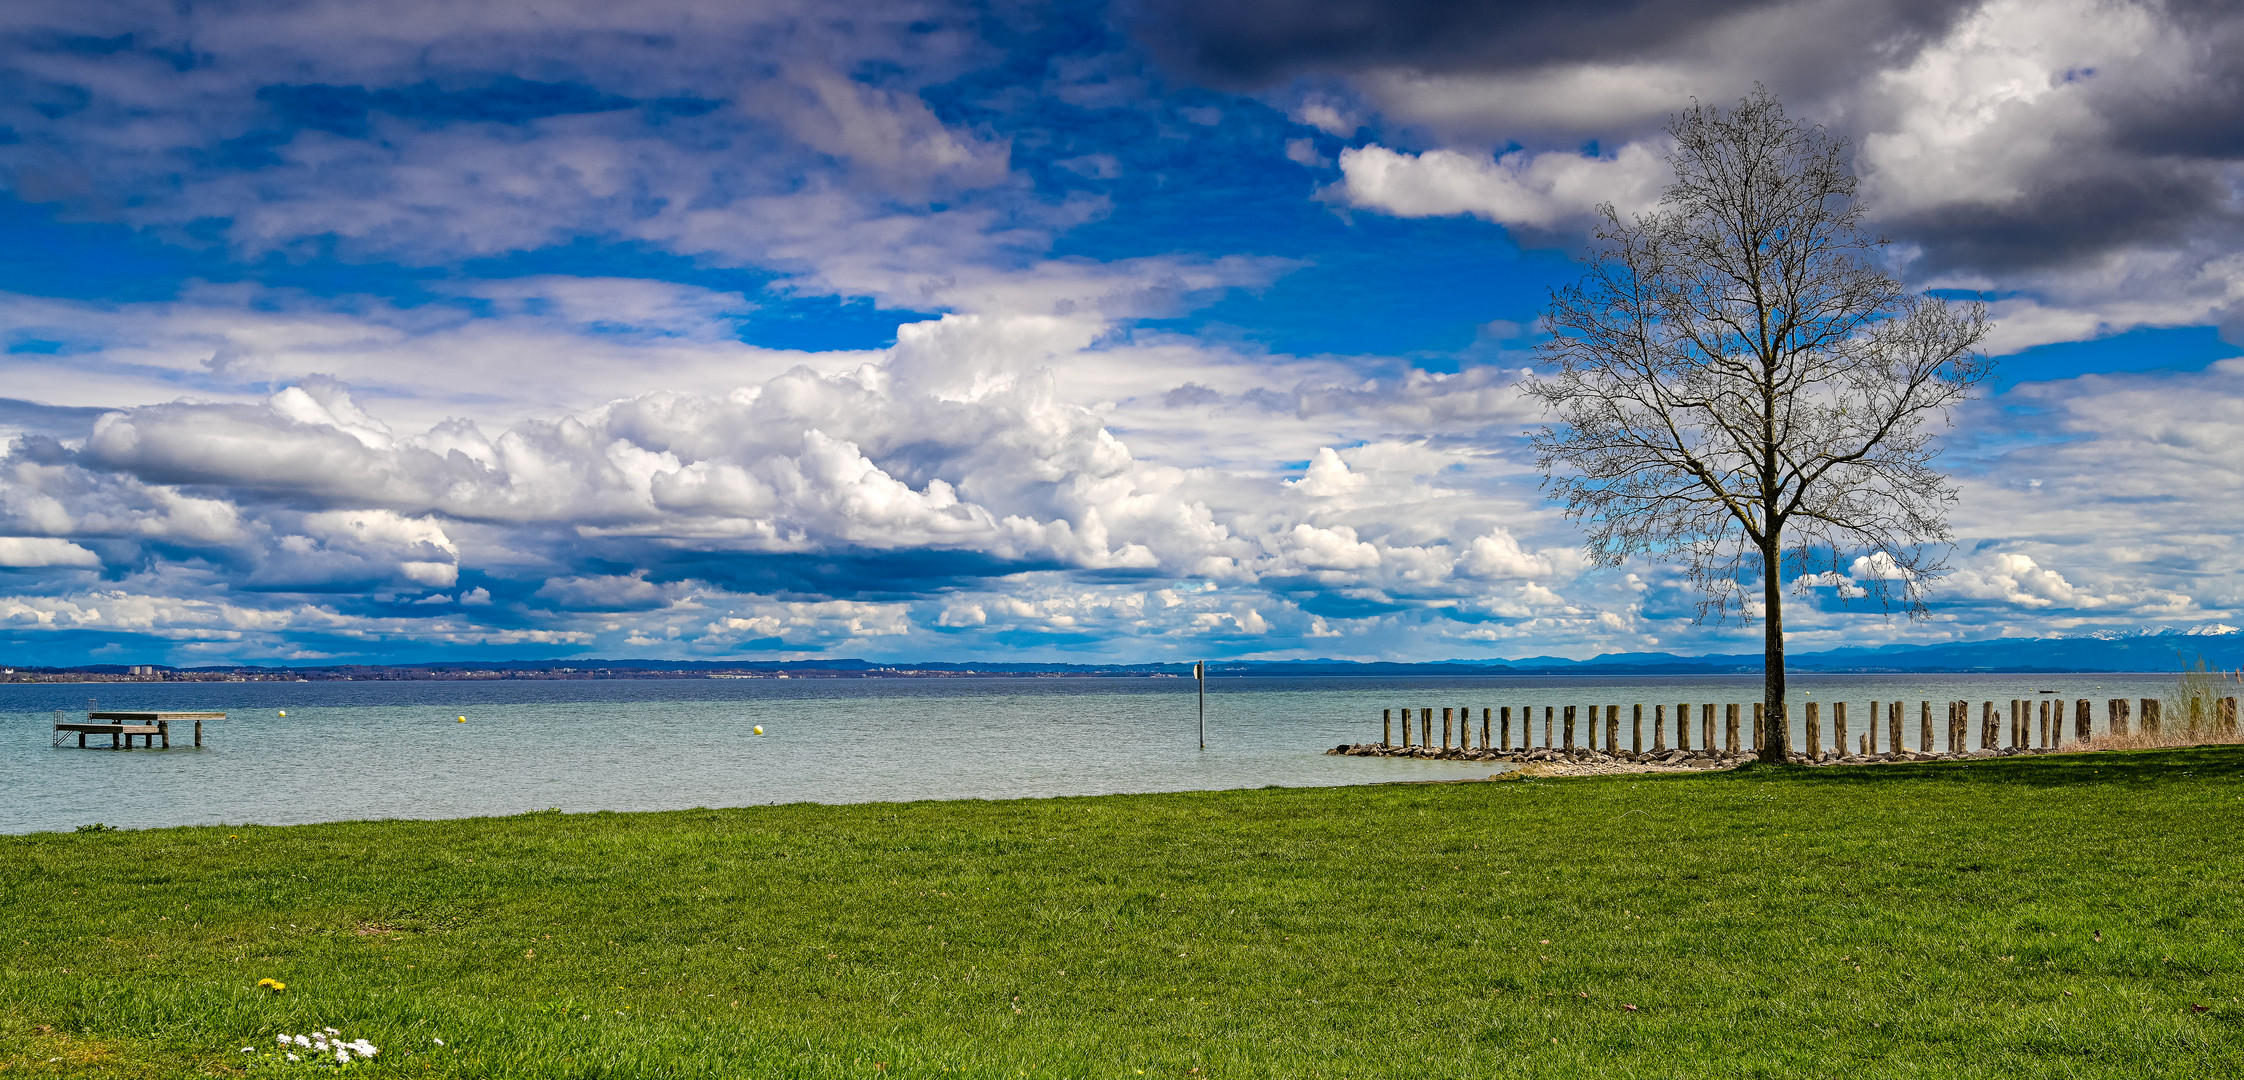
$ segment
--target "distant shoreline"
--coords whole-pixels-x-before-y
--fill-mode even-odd
[[[939,679],[1077,679],[1108,678],[1188,680],[1189,676],[1167,672],[1121,670],[1045,671],[996,669],[943,671],[901,669],[849,670],[807,668],[782,672],[648,668],[623,670],[503,669],[438,669],[401,667],[343,673],[317,669],[165,669],[149,675],[78,670],[18,669],[0,675],[0,685],[131,685],[216,683],[606,681]],[[1635,679],[1759,679],[1762,672],[1704,668],[1668,668],[1567,670],[1467,669],[1432,664],[1422,671],[1285,670],[1281,668],[1218,671],[1211,663],[1209,679],[1268,678],[1317,679],[1542,679],[1576,681]],[[2178,670],[2011,668],[1942,669],[1938,668],[1793,669],[1788,677],[2011,675],[2015,676],[2150,676],[2178,674]]]
[[[1028,677],[1190,678],[1193,661],[1114,663],[932,661],[873,661],[857,658],[677,660],[539,657],[515,660],[483,659],[287,665],[217,664],[194,667],[115,664],[0,664],[0,683],[208,681],[441,681],[745,678],[1001,678]],[[2116,674],[2174,674],[2201,661],[2214,671],[2244,669],[2244,636],[2223,625],[2216,630],[2152,630],[2113,636],[2014,638],[1932,644],[1895,644],[1792,652],[1785,662],[1793,675]],[[1759,651],[1747,654],[1608,653],[1582,660],[1546,655],[1517,658],[1454,658],[1416,662],[1330,659],[1207,659],[1208,676],[1468,678],[1538,676],[1589,677],[1760,676],[1764,666]],[[0,647],[28,651],[19,639]]]

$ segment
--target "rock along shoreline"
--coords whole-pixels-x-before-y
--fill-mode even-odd
[[[1608,752],[1588,749],[1540,748],[1510,751],[1367,744],[1342,744],[1325,751],[1326,756],[1382,757],[1448,761],[1512,763],[1541,776],[1561,776],[1661,772],[1710,771],[1731,769],[1759,758],[1719,751],[1685,750]],[[1815,766],[1980,760],[2007,757],[2082,752],[2071,748],[2028,748],[2013,747],[1952,753],[1892,752],[1874,754],[1826,755],[1819,761],[1800,751],[1789,756],[1794,764]]]

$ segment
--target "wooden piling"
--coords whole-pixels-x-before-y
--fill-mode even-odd
[[[1689,707],[1688,703],[1677,704],[1675,716],[1676,738],[1676,749],[1688,752],[1691,748],[1689,725]]]
[[[1897,700],[1890,703],[1888,710],[1889,751],[1898,754],[1904,751],[1904,701]]]
[[[2187,724],[2187,733],[2194,738],[2199,734],[2201,723],[2201,698],[2192,695],[2189,701],[2189,714]]]
[[[2224,736],[2232,736],[2237,730],[2237,698],[2232,696],[2219,699],[2216,712],[2216,722],[2218,733]]]
[[[1554,748],[1558,745],[1554,740],[1556,713],[1556,706],[1544,706],[1543,746],[1546,750]]]
[[[1492,749],[1491,733],[1493,708],[1489,707],[1483,707],[1481,721],[1481,750],[1486,751]]]
[[[1858,741],[1860,756],[1868,756],[1871,751],[1869,734],[1863,734]],[[1870,730],[1875,731],[1875,726],[1873,723]]]
[[[1575,747],[1577,710],[1577,706],[1565,706],[1563,714],[1563,750],[1572,751]]]
[[[2162,700],[2152,698],[2142,698],[2140,702],[2140,710],[2139,729],[2143,734],[2156,736],[2160,731],[2162,722]]]
[[[1662,705],[1655,705],[1654,732],[1654,753],[1665,753],[1668,748],[1666,742],[1666,707]]]
[[[1451,741],[1452,714],[1454,710],[1445,706],[1441,711],[1441,719],[1442,723],[1440,748],[1442,752],[1446,752],[1450,749]]]
[[[1393,709],[1384,709],[1382,717],[1382,734],[1381,747],[1386,748],[1392,747],[1392,719]]]
[[[2074,741],[2084,743],[2092,738],[2092,702],[2088,699],[2076,699],[2074,707]]]
[[[1725,734],[1724,745],[1725,753],[1734,758],[1740,754],[1740,706],[1734,702],[1726,706],[1725,717]]]
[[[1848,748],[1848,705],[1844,700],[1833,704],[1833,757],[1844,757]]]
[[[2124,736],[2130,733],[2130,704],[2127,699],[2109,699],[2107,703],[2107,733],[2116,736]]]
[[[1619,727],[1619,705],[1607,705],[1606,710],[1606,753],[1611,754],[1617,752]]]
[[[1639,703],[1632,706],[1632,732],[1631,749],[1632,753],[1639,754],[1643,752],[1643,705]]]
[[[1805,710],[1804,751],[1810,761],[1822,761],[1821,742],[1821,713],[1820,702],[1806,702]]]
[[[1703,703],[1701,710],[1700,743],[1701,749],[1711,753],[1717,747],[1715,722],[1717,706],[1713,703]]]
[[[1430,748],[1432,736],[1432,722],[1433,710],[1429,707],[1421,707],[1420,712],[1421,727],[1420,736],[1420,746]]]
[[[1765,726],[1766,702],[1755,702],[1752,707],[1752,719],[1751,744],[1753,752],[1757,756],[1762,748]]]

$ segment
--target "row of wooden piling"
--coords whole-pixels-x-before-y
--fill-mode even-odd
[[[1644,746],[1646,705],[1630,705],[1628,755],[1684,753],[1746,754],[1760,745],[1766,717],[1765,704],[1677,703],[1652,705],[1652,747]],[[1812,760],[1884,753],[1935,753],[1934,711],[1929,699],[1918,702],[1919,740],[1914,752],[1904,745],[1905,701],[1869,702],[1867,729],[1850,745],[1849,702],[1831,702],[1831,740],[1825,744],[1822,702],[1804,703],[1804,737],[1797,751]],[[2066,744],[2067,711],[2072,715],[2072,743],[2091,739],[2095,720],[2091,700],[2037,699],[2011,699],[2005,725],[1993,700],[1980,703],[1977,749],[1995,752],[2007,748],[2036,749],[2057,749]],[[1564,706],[1542,705],[1542,749],[1620,754],[1622,705]],[[1534,706],[1517,707],[1519,739],[1514,741],[1515,707],[1479,707],[1479,751],[1502,754],[1535,750]],[[1380,750],[1433,750],[1435,706],[1383,710]],[[2137,725],[2144,734],[2158,734],[2165,720],[2161,698],[2126,699],[2114,698],[2106,704],[2105,732],[2124,737]],[[2186,732],[2234,735],[2237,725],[2237,697],[2211,699],[2211,716],[2206,715],[2207,698],[2189,700]],[[1440,750],[1473,752],[1473,707],[1440,707]],[[1948,754],[1970,752],[1971,701],[1944,702]],[[1411,730],[1414,711],[1420,732],[1414,743]],[[1402,743],[1394,742],[1399,712]],[[1716,748],[1718,720],[1721,746]]]

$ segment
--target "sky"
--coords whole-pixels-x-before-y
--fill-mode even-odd
[[[1578,277],[1595,206],[1650,210],[1667,178],[1665,121],[1695,100],[1723,104],[1764,84],[1797,116],[1849,139],[1869,219],[1909,286],[1989,304],[1996,375],[1943,439],[1958,542],[1920,620],[1865,605],[1843,574],[1800,582],[1785,615],[1793,650],[2244,623],[2236,534],[2244,471],[2244,13],[2222,2],[1699,0],[1462,4],[1416,0],[1077,3],[307,0],[15,0],[0,13],[0,657],[14,663],[299,664],[590,657],[1135,662],[1222,658],[1430,659],[1758,651],[1758,626],[1707,622],[1674,566],[1588,566],[1580,527],[1547,500],[1526,437],[1543,419],[1519,391],[1551,292]]]

